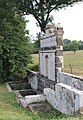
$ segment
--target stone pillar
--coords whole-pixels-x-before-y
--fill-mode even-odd
[[[42,88],[42,92],[43,90],[43,88],[51,87],[49,88],[54,89],[56,88],[54,87],[57,81],[57,73],[58,71],[62,71],[63,69],[63,32],[64,34],[63,29],[59,24],[56,28],[54,25],[47,25],[45,31],[46,32],[41,34],[40,47],[39,55],[40,63],[39,61],[40,66],[39,64],[40,68],[40,77],[38,83],[39,83],[39,87]],[[40,84],[41,82],[41,86]]]
[[[63,71],[63,63],[64,65],[63,60],[63,36],[64,30],[63,32],[63,27],[60,26],[60,23],[57,27],[56,36],[56,42],[57,42],[55,54],[55,74],[56,78],[55,78],[57,82],[57,73],[58,71],[61,72]]]

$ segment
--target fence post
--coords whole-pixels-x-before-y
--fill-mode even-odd
[[[70,73],[73,74],[73,71],[72,66],[73,65],[69,64],[70,69]]]

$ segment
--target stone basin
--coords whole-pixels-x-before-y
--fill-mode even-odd
[[[9,82],[6,84],[9,91],[14,91],[21,90],[32,89],[31,86],[31,84],[26,81],[11,81],[13,82]]]
[[[37,95],[38,94],[36,90],[32,89],[27,89],[29,90],[24,90],[18,91],[21,95],[23,97],[33,95]]]

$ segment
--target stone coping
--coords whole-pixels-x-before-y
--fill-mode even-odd
[[[30,72],[37,75],[39,72],[36,72],[31,70],[27,70],[27,72]]]
[[[10,86],[10,85],[8,84],[12,82],[8,82],[7,81],[6,86],[9,92],[13,92],[13,91]]]
[[[71,86],[61,83],[57,83],[57,85],[63,86],[62,87],[74,92],[78,94],[83,94],[83,91],[77,90],[79,89],[74,88]]]
[[[69,76],[73,78],[80,79],[82,81],[83,81],[83,77],[81,76],[79,76],[72,74],[64,72],[57,72],[67,76]]]

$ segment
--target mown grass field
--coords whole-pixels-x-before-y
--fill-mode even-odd
[[[29,108],[24,108],[19,104],[16,102],[16,96],[14,92],[8,92],[8,90],[6,88],[5,84],[0,84],[0,120],[83,120],[83,116],[82,115],[78,115],[76,116],[70,117],[66,115],[62,114],[54,109],[53,108],[49,109],[48,107],[46,110],[45,106],[43,109],[37,109],[36,112],[31,112]]]
[[[77,51],[75,55],[73,52],[64,52],[64,71],[70,73],[70,69],[69,65],[73,66],[72,67],[72,70],[73,74],[79,75],[83,76],[83,50],[79,50],[81,51]]]
[[[83,50],[79,50],[81,51],[77,51],[75,55],[74,53],[70,51],[66,52],[64,52],[64,72],[66,72],[71,73],[70,64],[72,68],[72,73],[76,75],[80,75],[83,76]],[[33,54],[35,55],[32,55],[33,60],[33,64],[31,65],[35,65],[36,63],[36,65],[40,63],[39,62],[38,54]]]

